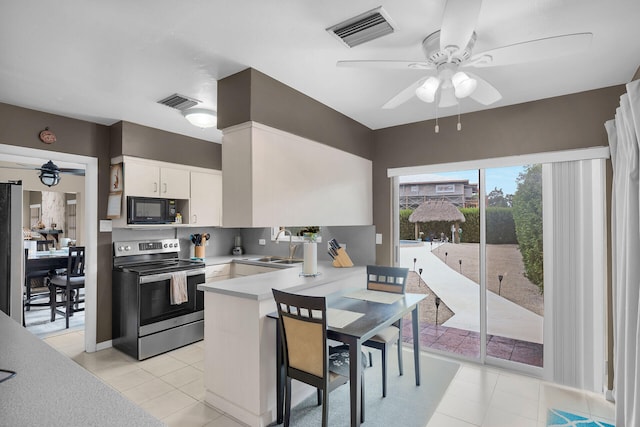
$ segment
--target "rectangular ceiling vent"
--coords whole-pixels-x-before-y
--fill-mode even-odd
[[[199,100],[182,95],[176,93],[165,98],[157,102],[158,103],[169,107],[177,109],[181,111],[185,110],[199,104],[200,102]]]
[[[349,47],[353,47],[394,32],[394,28],[386,13],[381,6],[342,22],[326,29],[327,31],[337,37]]]

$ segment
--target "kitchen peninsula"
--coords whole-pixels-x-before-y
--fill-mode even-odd
[[[265,317],[276,310],[271,288],[308,295],[323,296],[347,287],[366,287],[366,267],[335,268],[328,262],[318,262],[319,275],[312,277],[301,277],[302,265],[267,273],[202,284],[197,287],[205,292],[205,400],[210,405],[251,426],[264,427],[276,419],[276,321]]]

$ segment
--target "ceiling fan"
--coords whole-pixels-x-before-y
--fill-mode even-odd
[[[422,61],[370,60],[338,61],[337,66],[350,67],[425,70],[426,74],[386,102],[381,108],[391,109],[403,104],[414,96],[427,103],[437,102],[438,107],[448,107],[457,105],[459,99],[468,97],[484,105],[489,105],[499,101],[502,97],[499,91],[486,80],[465,69],[508,65],[557,57],[577,52],[586,48],[591,44],[592,33],[580,33],[560,35],[512,44],[477,53],[473,51],[477,36],[475,30],[481,6],[481,0],[447,0],[443,15],[441,29],[427,36],[421,44],[426,60]]]
[[[56,185],[60,182],[60,174],[68,174],[81,176],[85,176],[85,169],[65,168],[60,168],[50,160],[39,168],[32,165],[21,164],[22,167],[12,166],[5,166],[6,168],[11,169],[38,170],[40,171],[39,177],[42,183],[50,187]]]

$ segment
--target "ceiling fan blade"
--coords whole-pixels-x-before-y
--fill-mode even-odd
[[[62,168],[59,169],[59,170],[61,174],[62,173],[80,176],[85,176],[85,170],[83,169]]]
[[[472,78],[476,79],[477,83],[476,89],[468,96],[483,105],[489,105],[494,103],[502,99],[500,92],[492,85],[488,82],[482,78],[470,72],[466,71],[467,75]]]
[[[445,6],[440,33],[440,46],[441,50],[445,51],[449,49],[455,52],[466,47],[475,29],[481,6],[481,0],[448,0]]]
[[[435,69],[435,67],[427,62],[415,61],[378,60],[349,60],[345,61],[338,61],[335,66],[342,67],[367,68],[390,69],[417,69],[421,70],[428,69]]]
[[[411,97],[415,96],[415,92],[418,87],[422,84],[427,77],[422,77],[422,78],[413,83],[409,86],[400,92],[388,101],[381,107],[384,109],[392,109],[408,101]]]
[[[466,65],[477,67],[500,66],[527,62],[539,60],[545,60],[580,52],[590,47],[593,36],[591,32],[555,36],[518,43],[497,48],[476,54],[472,56]]]

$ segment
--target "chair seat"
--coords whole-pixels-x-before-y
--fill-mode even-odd
[[[369,339],[369,341],[373,341],[383,343],[393,342],[398,340],[399,332],[399,328],[395,326],[390,326],[380,332],[376,335]]]
[[[67,283],[67,275],[57,275],[50,278],[50,283],[57,286],[61,286],[66,287]],[[76,277],[70,277],[69,281],[71,285],[84,285],[85,280],[85,276],[78,276]]]
[[[329,347],[329,371],[340,376],[349,377],[349,345],[342,345],[341,346]],[[368,366],[367,355],[363,352],[361,352],[361,362],[363,371]]]

